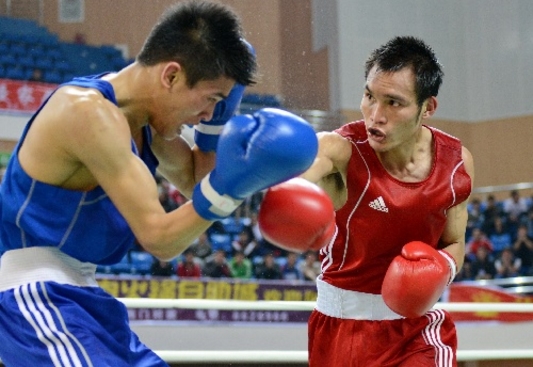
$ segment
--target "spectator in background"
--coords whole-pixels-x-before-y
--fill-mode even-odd
[[[261,244],[264,239],[259,227],[257,218],[258,216],[257,212],[252,212],[250,218],[250,223],[248,226],[249,229],[252,233],[254,238],[257,242]]]
[[[492,279],[496,276],[496,271],[494,263],[490,257],[488,252],[486,248],[480,245],[476,252],[476,256],[471,264],[471,269],[472,275],[474,280]]]
[[[166,277],[171,276],[175,274],[175,270],[173,265],[171,262],[160,260],[154,257],[153,262],[150,269],[150,274],[153,276],[164,276]]]
[[[42,70],[38,68],[34,68],[32,71],[32,73],[29,79],[29,81],[38,82],[43,82],[43,75]]]
[[[305,253],[304,261],[300,264],[300,271],[304,280],[316,282],[316,279],[321,272],[320,262],[318,261],[318,257],[316,252],[312,251],[309,251]]]
[[[227,263],[226,252],[223,250],[217,250],[213,255],[212,259],[205,264],[202,272],[204,276],[214,278],[231,278],[231,271]]]
[[[501,251],[512,246],[513,241],[511,235],[508,231],[502,217],[496,217],[494,223],[494,230],[489,238],[493,246],[493,256],[496,257],[501,253]]]
[[[262,254],[259,244],[252,238],[250,236],[250,232],[246,230],[242,230],[239,234],[237,239],[233,240],[231,244],[232,248],[233,254],[240,252],[242,252],[247,258],[252,259],[257,256],[261,256]]]
[[[528,236],[531,238],[533,238],[533,205],[530,205],[526,218],[525,223],[527,226]]]
[[[494,229],[494,223],[496,218],[504,215],[503,211],[496,201],[495,197],[492,195],[488,195],[485,207],[483,211],[483,222],[482,229],[485,234],[489,236],[493,233]]]
[[[533,241],[528,235],[528,227],[525,225],[520,225],[517,231],[516,239],[513,244],[513,251],[516,257],[521,260],[521,264],[520,275],[526,276],[533,275]]]
[[[501,253],[499,257],[495,260],[494,264],[496,271],[495,278],[505,278],[514,277],[518,276],[520,271],[521,265],[521,260],[518,258],[516,258],[513,252],[510,248],[505,248]]]
[[[282,279],[282,275],[281,270],[278,264],[276,263],[274,255],[271,253],[266,253],[263,257],[263,262],[257,265],[255,273],[255,277],[258,279],[270,279],[268,280]]]
[[[469,280],[473,280],[474,277],[472,273],[472,264],[473,258],[466,256],[465,257],[463,265],[463,266],[454,279],[453,282],[459,282]]]
[[[242,251],[237,251],[229,262],[229,266],[232,278],[248,279],[252,278],[252,263],[245,255]]]
[[[156,176],[157,188],[158,188],[159,200],[161,204],[166,212],[170,212],[178,207],[177,203],[170,197],[169,192],[169,184],[168,180],[160,176]]]
[[[483,231],[479,228],[475,228],[472,230],[472,234],[466,245],[466,255],[471,261],[476,257],[477,249],[480,247],[485,247],[490,255],[493,251],[493,246],[492,244]]]
[[[189,248],[191,249],[197,259],[201,260],[202,264],[204,264],[206,260],[213,252],[211,243],[207,232],[204,232],[197,238]]]
[[[481,204],[480,200],[474,197],[468,206],[468,216],[466,232],[465,238],[469,238],[470,237],[474,228],[478,228],[482,226],[483,222],[483,216]]]
[[[176,272],[177,276],[181,278],[200,278],[202,275],[202,273],[200,265],[196,263],[193,251],[189,248],[183,252],[182,256],[182,260],[178,264]]]
[[[299,254],[294,252],[289,252],[287,255],[287,259],[286,263],[282,267],[282,275],[283,279],[288,280],[302,280],[302,275],[298,267]]]
[[[506,224],[508,229],[511,233],[515,234],[518,228],[522,221],[526,219],[528,208],[527,200],[521,196],[517,190],[512,190],[510,193],[510,197],[503,202],[503,210],[505,214]]]

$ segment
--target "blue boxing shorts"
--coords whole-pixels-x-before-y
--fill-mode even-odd
[[[6,366],[15,367],[39,366],[122,367],[139,366],[168,366],[164,361],[142,343],[131,329],[129,325],[127,309],[122,303],[99,287],[94,277],[95,265],[80,262],[54,248],[34,248],[7,251],[2,257],[0,264],[0,358]]]

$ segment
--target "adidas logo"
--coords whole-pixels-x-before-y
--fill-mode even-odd
[[[379,211],[388,213],[388,208],[386,205],[382,196],[379,196],[379,197],[370,202],[369,205],[372,208]]]

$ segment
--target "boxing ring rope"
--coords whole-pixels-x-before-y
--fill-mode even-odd
[[[238,310],[263,311],[312,311],[316,302],[306,301],[248,301],[226,300],[183,299],[118,298],[129,308],[162,308],[195,309]],[[154,351],[167,362],[174,363],[192,363],[196,362],[213,363],[239,362],[244,363],[307,363],[307,351],[237,351]],[[439,303],[433,308],[446,310],[450,312],[533,312],[533,304],[521,303]],[[533,350],[514,349],[516,350],[457,350],[457,361],[507,360],[518,359],[533,359]]]

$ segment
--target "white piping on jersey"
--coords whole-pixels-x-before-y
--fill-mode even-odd
[[[30,188],[28,195],[23,204],[19,210],[17,214],[16,221],[16,225],[20,228],[21,228],[21,242],[24,249],[26,246],[26,238],[25,233],[20,226],[20,222],[22,215],[24,211],[27,207],[28,206],[31,199],[32,198],[36,183],[36,180],[33,179]]]
[[[59,245],[58,244],[58,248],[62,248],[63,246],[66,242],[77,220],[82,207],[86,205],[89,205],[99,201],[107,197],[107,194],[104,193],[95,199],[90,201],[85,201],[88,192],[84,192],[82,196],[72,220]]]
[[[81,197],[80,201],[76,209],[76,211],[61,241],[58,246],[59,250],[63,247],[67,240],[77,220],[82,207],[86,196],[87,196],[87,192],[84,192]]]
[[[82,367],[82,363],[79,359],[75,349],[70,340],[69,337],[73,339],[79,346],[86,360],[87,365],[92,366],[87,354],[78,340],[74,338],[72,334],[59,331],[51,315],[39,294],[37,287],[37,283],[35,282],[15,288],[14,292],[17,303],[21,312],[34,329],[38,337],[46,346],[54,366],[70,366],[72,362],[76,367]],[[40,288],[43,290],[48,302],[50,302],[45,290],[44,283],[40,282]],[[64,322],[58,313],[58,315],[64,327]],[[56,352],[56,348],[59,353],[59,357]]]
[[[445,211],[445,215],[449,209],[455,205],[456,199],[456,195],[453,183],[454,177],[457,171],[461,165],[464,165],[464,161],[461,160],[454,168],[450,176],[450,189],[452,193],[453,197],[453,199],[451,204]]]
[[[357,142],[350,142],[355,148],[363,161],[368,174],[368,178],[367,182],[356,203],[352,211],[348,217],[346,223],[346,237],[344,245],[343,258],[338,270],[340,270],[343,268],[348,250],[350,237],[349,224],[350,226],[351,219],[357,209],[361,203],[364,196],[370,185],[371,179],[371,173],[368,165],[360,150],[356,144],[362,144],[366,143],[368,139]],[[348,190],[348,187],[345,188]]]
[[[339,227],[335,226],[335,232],[329,243],[327,245],[320,249],[320,254],[324,256],[324,257],[321,264],[321,270],[322,272],[331,266],[332,262],[333,261],[331,256],[332,250],[333,245],[338,234],[338,228]]]
[[[435,367],[449,367],[453,366],[453,352],[451,347],[443,342],[441,338],[441,327],[446,317],[444,311],[440,310],[431,310],[424,316],[429,319],[429,323],[423,331],[422,335],[427,345],[433,346],[435,350]]]

